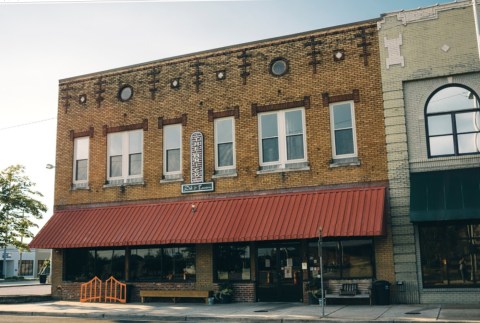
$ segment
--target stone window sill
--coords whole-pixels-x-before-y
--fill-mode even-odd
[[[167,183],[180,182],[184,182],[184,179],[182,175],[180,174],[178,175],[165,175],[160,181],[160,183]]]
[[[257,174],[261,174],[280,173],[286,172],[301,171],[309,171],[310,169],[308,162],[303,162],[299,163],[283,164],[268,166],[260,167],[260,168],[257,172]]]
[[[228,170],[217,170],[213,176],[212,177],[213,179],[224,178],[232,177],[236,177],[238,176],[237,171],[236,169],[230,169]]]
[[[71,191],[77,191],[90,190],[89,184],[87,183],[76,183],[78,184],[72,183],[71,186]]]
[[[352,158],[332,159],[330,162],[330,168],[344,167],[353,166],[360,166],[361,164],[360,159],[359,161],[358,157],[352,157]]]
[[[107,181],[103,186],[103,188],[117,187],[122,186],[145,186],[145,183],[143,178],[136,178],[134,179],[129,179],[125,180],[123,179],[119,180]]]

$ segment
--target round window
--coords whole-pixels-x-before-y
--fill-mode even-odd
[[[131,99],[133,95],[133,89],[131,86],[127,85],[121,88],[119,92],[119,99],[122,101],[127,101]]]
[[[281,58],[273,60],[270,66],[270,70],[273,75],[277,76],[281,76],[287,73],[288,69],[288,63],[285,59]]]

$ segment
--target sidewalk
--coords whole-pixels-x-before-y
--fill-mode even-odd
[[[329,305],[325,306],[325,316],[321,318],[321,307],[317,305],[304,305],[300,303],[241,303],[208,305],[200,303],[131,303],[127,304],[109,303],[84,303],[68,301],[45,301],[41,302],[14,304],[0,304],[0,315],[17,315],[121,319],[134,319],[169,321],[212,322],[353,322],[361,323],[372,322],[384,323],[405,322],[415,322],[428,323],[432,322],[465,323],[480,323],[480,304],[476,305],[396,305],[374,306],[365,305],[359,306]],[[5,294],[11,292],[12,288],[17,290],[17,297],[24,295],[43,295],[45,287],[49,289],[51,285],[42,285],[12,286],[4,287],[0,284],[0,297],[16,297]]]
[[[356,306],[331,305],[325,307],[325,317],[321,318],[321,308],[317,305],[305,305],[298,303],[250,303],[218,304],[214,305],[183,303],[149,303],[145,304],[135,303],[129,304],[107,303],[87,303],[60,301],[53,301],[49,302],[0,305],[0,315],[18,315],[72,317],[116,319],[134,319],[173,321],[183,321],[250,322],[345,322],[349,321],[362,323],[371,322],[391,323],[400,321],[407,322],[456,322],[480,323],[480,306],[424,306],[420,305]]]
[[[6,304],[25,303],[38,302],[51,301],[51,285],[44,284],[40,284],[38,280],[27,280],[23,281],[19,281],[7,282],[4,281],[0,282],[0,304]]]

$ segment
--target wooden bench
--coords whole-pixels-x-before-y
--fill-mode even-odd
[[[352,280],[329,280],[327,284],[327,290],[325,294],[325,298],[336,299],[367,299],[371,305],[371,291],[372,279],[354,279]]]
[[[354,296],[360,293],[358,289],[358,284],[354,283],[343,283],[339,293],[339,295],[344,296]]]
[[[204,298],[206,303],[208,303],[208,298],[212,296],[213,292],[205,290],[140,290],[141,301],[143,304],[146,297],[154,298],[152,297],[166,298],[164,297],[172,298],[175,304],[177,298]]]

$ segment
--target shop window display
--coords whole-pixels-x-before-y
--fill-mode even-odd
[[[479,272],[480,262],[480,224],[459,223],[457,224],[433,225],[423,225],[419,227],[423,285],[426,288],[457,287],[480,287],[480,276]]]

